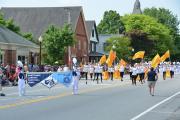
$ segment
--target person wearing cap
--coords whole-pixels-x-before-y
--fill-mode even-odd
[[[25,77],[22,70],[22,67],[19,67],[20,73],[19,71],[18,78],[18,84],[19,96],[24,96],[25,94]]]

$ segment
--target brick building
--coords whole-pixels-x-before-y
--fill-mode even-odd
[[[71,65],[72,63],[72,57],[76,57],[77,58],[79,62],[88,62],[88,40],[85,22],[83,11],[82,7],[28,7],[22,8],[10,7],[6,7],[1,9],[1,10],[4,14],[5,19],[7,19],[12,18],[18,26],[20,26],[21,31],[25,32],[29,32],[33,34],[33,36],[37,39],[45,32],[49,25],[53,25],[61,27],[66,23],[70,23],[73,30],[75,34],[75,37],[77,41],[75,45],[69,49],[65,55],[64,59],[66,63],[67,64]]]

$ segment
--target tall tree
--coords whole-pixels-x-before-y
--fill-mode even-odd
[[[110,51],[112,48],[115,52],[116,50],[116,54],[119,59],[121,59],[121,58],[126,60],[130,60],[131,52],[132,48],[130,46],[130,39],[128,37],[122,36],[124,37],[120,36],[115,36],[110,38],[106,41],[107,45],[105,48],[105,51]]]
[[[151,49],[149,52],[149,56],[151,57],[155,54],[158,53],[162,54],[163,53],[168,49],[172,50],[174,45],[174,42],[171,34],[169,28],[158,22],[156,19],[149,16],[143,15],[139,15],[133,14],[135,15],[125,15],[122,19],[126,29],[126,33],[130,35],[132,43],[136,43],[136,46],[131,46],[136,50],[134,51],[142,50],[143,46],[147,44],[147,47]],[[137,39],[141,39],[142,34],[144,36],[143,40],[139,40]],[[141,41],[141,44],[137,44],[136,41]],[[149,47],[147,43],[151,44],[149,45]],[[132,36],[136,35],[135,36],[135,37]],[[136,32],[138,33],[135,33]],[[149,41],[150,40],[152,41]]]
[[[55,27],[54,25],[49,26],[49,27],[45,33],[44,32],[43,39],[43,43],[44,53],[46,53],[45,57],[44,62],[49,64],[53,64],[58,61],[58,62],[62,64],[62,62],[64,59],[64,55],[67,50],[68,46],[70,46],[74,45],[75,41],[74,36],[74,34],[72,30],[69,25],[65,24],[62,28]]]
[[[159,22],[165,25],[169,28],[170,28],[170,29],[173,34],[177,34],[179,31],[178,26],[180,23],[180,21],[179,21],[177,16],[172,13],[169,9],[162,8],[158,8],[152,7],[153,8],[148,8],[144,9],[144,10],[143,14],[148,15],[157,19],[158,21]]]
[[[121,16],[116,11],[110,10],[109,11],[105,11],[103,18],[100,22],[97,28],[99,33],[102,34],[115,34],[122,33],[124,30],[124,26],[121,20]]]

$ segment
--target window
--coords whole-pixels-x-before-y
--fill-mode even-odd
[[[94,37],[94,28],[92,31],[92,37]]]
[[[104,43],[103,45],[103,49],[105,52],[105,49],[108,45],[108,43]]]
[[[3,55],[1,53],[0,58],[0,62],[2,65],[3,61]]]
[[[25,63],[25,56],[18,56],[18,60],[22,62],[24,65]]]
[[[94,52],[95,51],[94,46],[95,48],[94,43],[92,43],[91,46],[91,51]]]

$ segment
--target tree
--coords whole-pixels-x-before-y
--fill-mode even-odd
[[[103,18],[100,22],[97,28],[99,33],[102,34],[115,34],[122,33],[124,30],[124,26],[121,20],[121,18],[119,14],[120,13],[115,12],[117,11],[109,10],[111,11],[105,11]]]
[[[60,62],[64,60],[64,55],[67,50],[68,46],[70,46],[74,45],[75,41],[74,36],[74,34],[72,30],[69,25],[65,24],[62,28],[55,27],[54,25],[49,26],[46,32],[44,33],[43,38],[43,43],[44,53],[46,53],[45,60],[44,58],[45,63],[51,64],[55,64],[56,61]]]
[[[143,14],[156,18],[158,21],[159,22],[165,25],[169,28],[170,28],[170,29],[173,34],[177,34],[179,31],[178,26],[180,23],[180,21],[179,21],[177,16],[173,14],[170,10],[163,8],[157,8],[151,7],[153,8],[148,8],[144,9],[144,10]]]
[[[119,36],[115,36],[110,38],[106,41],[107,45],[105,48],[105,51],[110,51],[112,48],[115,52],[116,50],[116,54],[119,59],[122,59],[120,58],[127,60],[129,60],[131,55],[131,52],[132,48],[130,46],[130,39],[128,37],[122,36],[124,37]]]
[[[163,24],[164,25],[165,25],[170,29],[171,33],[172,36],[175,43],[174,52],[175,53],[171,54],[172,55],[172,59],[179,59],[180,57],[180,51],[179,44],[180,46],[179,30],[178,25],[179,27],[180,21],[178,19],[177,15],[174,15],[170,10],[163,8],[157,8],[151,7],[153,8],[147,8],[144,10],[144,14],[147,15],[148,15],[157,19],[158,21],[159,22]]]
[[[158,22],[155,18],[149,17],[151,16],[132,14],[134,15],[125,15],[122,20],[125,26],[126,32],[126,34],[130,34],[131,36],[131,32],[138,31],[140,32],[137,35],[136,33],[136,37],[129,36],[131,37],[131,39],[132,43],[136,41],[138,40],[136,39],[140,39],[140,35],[143,34],[144,34],[143,42],[141,39],[141,44],[137,44],[136,42],[136,46],[132,46],[135,50],[136,51],[140,49],[142,47],[147,43],[151,44],[148,46],[147,47],[152,50],[150,50],[148,56],[152,57],[153,56],[157,53],[162,54],[168,49],[172,51],[173,50],[174,42],[171,34],[169,28],[168,28],[162,24]],[[150,40],[152,41],[149,41]]]

